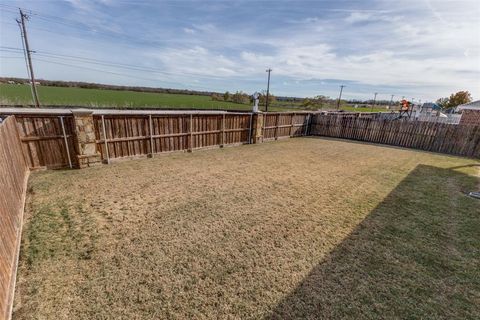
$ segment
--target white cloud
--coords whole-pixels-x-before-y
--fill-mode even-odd
[[[75,9],[86,10],[90,10],[91,8],[91,2],[87,0],[64,0],[74,7]]]
[[[212,32],[217,31],[217,29],[215,25],[211,23],[207,23],[203,24],[194,24],[193,27],[198,30],[204,32]]]
[[[197,46],[187,49],[175,49],[171,48],[158,51],[152,51],[147,53],[147,56],[151,57],[161,62],[167,72],[178,73],[204,75],[210,77],[221,77],[234,76],[238,75],[235,70],[237,65],[234,61],[221,54],[216,54],[201,46]]]
[[[360,12],[351,12],[347,18],[345,18],[345,21],[349,23],[354,23],[368,21],[373,18],[373,14],[369,12],[364,12],[358,11]]]

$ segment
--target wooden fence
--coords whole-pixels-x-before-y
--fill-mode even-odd
[[[202,148],[235,144],[251,143],[252,121],[252,114],[221,113],[223,114],[176,114],[154,115],[94,115],[94,123],[97,149],[101,154],[103,160],[107,160],[125,157],[130,157],[185,150],[192,150]]]
[[[276,140],[285,137],[289,137],[304,136],[308,135],[309,123],[311,115],[310,113],[265,113],[264,116],[264,120],[262,129],[263,133],[263,141]]]
[[[114,114],[110,112],[96,111],[93,116],[96,148],[104,161],[121,158],[142,156],[160,153],[237,144],[252,143],[255,130],[255,117],[250,113],[188,113],[168,113]],[[345,113],[341,114],[323,113],[298,113],[271,113],[263,114],[261,141],[268,141],[288,137],[311,135],[319,135],[373,142],[467,156],[478,156],[478,132],[477,127],[415,121],[393,120],[396,115],[373,113]],[[60,168],[76,165],[77,146],[75,132],[75,122],[71,112],[57,112],[27,113],[17,114],[16,119],[25,158],[30,168]]]
[[[74,141],[74,130],[73,117],[71,113],[64,115],[41,115],[37,114],[21,115],[16,115],[17,126],[21,140],[24,154],[30,168],[34,169],[43,168],[58,168],[70,166],[75,157],[71,156],[75,154]]]
[[[311,134],[315,135],[350,139],[417,149],[436,152],[466,156],[473,157],[480,157],[480,126],[464,125],[455,125],[451,124],[417,121],[389,120],[381,120],[359,117],[355,115],[327,114],[318,114],[313,117],[311,130]]]
[[[0,124],[0,237],[0,319],[8,319],[11,313],[15,280],[16,269],[20,244],[23,212],[28,174],[28,165],[25,160],[22,149],[22,144],[16,126],[15,118],[12,115]]]

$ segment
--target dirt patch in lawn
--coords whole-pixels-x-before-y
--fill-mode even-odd
[[[479,315],[480,284],[479,280],[480,207],[477,200],[465,196],[464,192],[477,185],[475,160],[372,145],[314,138],[300,138],[271,143],[164,156],[74,171],[46,171],[33,174],[30,183],[15,303],[14,319],[46,318],[50,319],[161,318],[347,318],[396,316],[401,317],[474,317]]]

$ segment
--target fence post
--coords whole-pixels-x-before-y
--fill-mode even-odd
[[[62,116],[60,116],[60,120],[63,134],[65,146],[67,154],[68,159],[69,167],[72,168],[72,164],[71,159],[69,147],[67,138],[64,123],[64,117]]]
[[[261,112],[259,112],[253,114],[252,134],[253,138],[253,143],[255,144],[264,142],[263,141],[263,137],[264,131],[263,126],[264,128],[264,119],[265,115]]]
[[[193,114],[190,114],[189,129],[190,136],[189,143],[189,147],[188,152],[192,152],[193,150]]]
[[[104,141],[105,147],[106,159],[108,165],[110,162],[109,156],[108,143],[106,133],[106,128],[104,119],[104,115],[101,116],[102,122],[102,126]]]
[[[307,114],[305,121],[306,121],[304,133],[304,136],[307,136],[308,131],[310,122],[311,114],[309,114],[311,113]]]
[[[295,114],[294,112],[291,116],[291,125],[289,133],[289,137],[292,137],[292,132],[294,128],[294,122]]]
[[[77,159],[78,167],[83,168],[95,165],[101,163],[101,154],[97,151],[94,127],[93,112],[88,110],[73,110],[72,113],[74,118],[75,140],[76,151],[78,152]]]
[[[222,147],[222,149],[225,143],[225,113],[223,113],[222,122],[222,127],[221,132],[222,138],[220,147]]]
[[[150,142],[150,148],[151,153],[150,155],[152,159],[154,157],[154,153],[153,134],[152,116],[150,113],[149,118],[149,124]]]
[[[280,114],[278,112],[276,115],[275,125],[275,129],[273,130],[275,130],[274,135],[275,140],[278,140],[278,134],[279,118]]]
[[[248,135],[248,144],[251,144],[252,142],[252,131],[253,127],[252,129],[253,121],[253,113],[250,113],[250,119]]]

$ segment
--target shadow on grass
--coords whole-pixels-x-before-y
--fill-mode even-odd
[[[474,187],[478,181],[475,177],[452,170],[420,165],[407,176],[369,215],[366,219],[303,279],[296,288],[277,305],[267,319],[344,319],[389,318],[430,319],[451,318],[472,319],[480,317],[480,248],[480,202],[462,195],[462,190]]]

